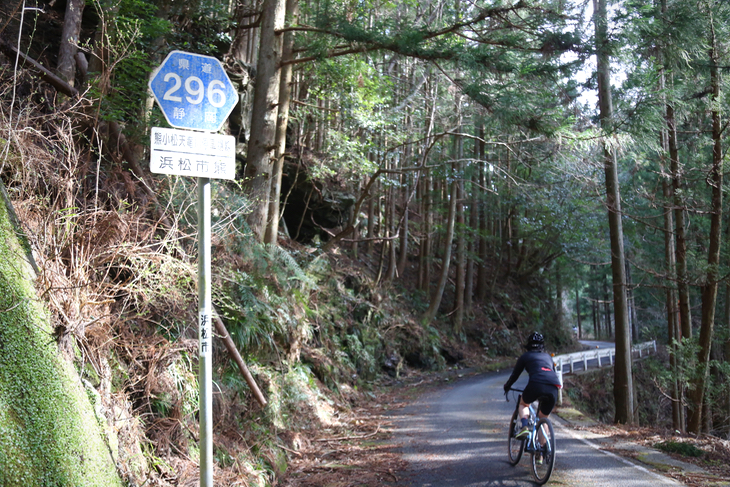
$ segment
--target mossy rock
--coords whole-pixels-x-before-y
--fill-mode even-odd
[[[73,366],[60,356],[50,323],[50,316],[38,298],[33,285],[33,273],[24,249],[8,216],[6,205],[0,202],[0,326],[0,486],[111,487],[124,485],[118,475],[108,446],[103,439],[100,421]]]

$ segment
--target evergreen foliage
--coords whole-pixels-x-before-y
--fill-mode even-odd
[[[543,331],[554,349],[575,347],[572,331],[580,319],[583,337],[615,338],[603,148],[617,156],[634,339],[658,339],[668,348],[673,366],[662,363],[656,374],[659,389],[691,411],[695,406],[687,397],[706,382],[706,399],[718,405],[704,426],[716,435],[730,432],[727,368],[730,351],[730,311],[709,327],[700,317],[702,306],[730,310],[730,295],[721,292],[715,303],[703,302],[702,291],[728,276],[727,217],[718,265],[709,260],[712,207],[713,115],[727,110],[728,4],[708,1],[613,2],[606,47],[614,67],[614,120],[600,131],[595,108],[584,96],[596,87],[592,25],[583,1],[347,1],[302,2],[280,35],[293,35],[292,57],[279,64],[293,67],[290,99],[269,100],[269,106],[291,104],[280,158],[284,166],[281,194],[283,221],[270,244],[257,244],[245,216],[270,201],[247,194],[244,180],[216,183],[214,200],[215,306],[230,334],[272,402],[263,412],[254,408],[246,385],[222,353],[215,353],[223,416],[246,434],[253,453],[217,444],[216,459],[228,472],[273,481],[284,465],[276,431],[332,421],[332,402],[373,387],[385,376],[401,377],[410,368],[436,369],[458,360],[458,351],[475,347],[490,360],[515,353],[526,332]],[[229,3],[204,0],[179,4],[151,0],[93,1],[86,6],[79,46],[92,70],[75,80],[79,98],[59,98],[53,86],[22,66],[17,72],[10,47],[0,58],[0,175],[38,236],[32,243],[46,271],[47,304],[57,315],[58,340],[73,343],[75,365],[98,385],[112,383],[103,399],[128,414],[148,418],[125,446],[142,451],[136,479],[152,464],[161,479],[175,470],[164,457],[173,447],[195,458],[196,386],[194,345],[195,187],[183,178],[150,176],[146,169],[148,127],[166,124],[147,93],[148,76],[168,51],[178,49],[219,57],[240,84],[240,118],[223,128],[237,137],[238,174],[242,176],[249,136],[260,18],[257,2]],[[22,52],[54,71],[62,11],[28,13],[22,26],[15,3],[0,0],[2,40],[21,38]],[[680,337],[669,325],[681,286],[688,286],[689,336]],[[702,361],[701,328],[712,335],[713,358]],[[418,322],[434,302],[441,304],[431,322]],[[683,257],[686,275],[667,256]],[[676,136],[676,161],[669,146],[670,132]],[[719,140],[724,155],[726,140],[723,124]],[[0,405],[18,406],[0,393]],[[15,428],[16,418],[6,414],[4,423]],[[680,234],[688,248],[678,251]]]

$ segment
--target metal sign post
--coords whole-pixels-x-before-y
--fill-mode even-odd
[[[213,433],[212,404],[212,311],[211,274],[211,184],[209,178],[197,178],[198,186],[198,240],[199,252],[198,275],[199,305],[199,388],[200,460],[200,487],[213,487]]]
[[[198,322],[199,348],[200,487],[213,487],[212,356],[211,227],[211,178],[235,179],[235,137],[211,133],[219,130],[237,103],[238,95],[219,60],[212,57],[174,50],[166,58],[150,80],[149,87],[168,122],[173,127],[209,132],[205,133],[154,127],[151,134],[150,169],[152,173],[198,177],[198,243],[199,251],[198,274],[199,306]]]

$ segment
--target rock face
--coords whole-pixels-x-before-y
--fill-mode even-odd
[[[317,239],[321,242],[326,241],[346,224],[355,201],[355,196],[346,191],[345,187],[333,178],[325,182],[313,181],[309,173],[306,163],[303,159],[285,162],[282,184],[281,196],[284,209],[284,220],[291,238],[303,243],[310,243]]]
[[[97,416],[89,398],[94,396],[84,388],[73,366],[60,356],[51,326],[49,314],[44,308],[33,287],[33,271],[27,259],[27,254],[9,218],[6,203],[0,198],[0,315],[0,485],[79,487],[115,487],[124,485],[119,477],[101,426],[106,422]]]

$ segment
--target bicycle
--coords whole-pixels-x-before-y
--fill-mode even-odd
[[[523,428],[519,415],[520,402],[522,395],[518,394],[515,410],[510,421],[508,437],[508,451],[509,463],[513,466],[517,465],[521,459],[524,452],[531,453],[531,468],[533,477],[538,485],[543,485],[550,479],[554,466],[556,453],[554,429],[549,418],[541,418],[537,421],[537,411],[533,404],[529,404],[529,424],[530,432],[526,438],[515,438],[516,434]],[[523,390],[509,389],[522,394]],[[508,402],[509,402],[508,394],[504,393]]]

